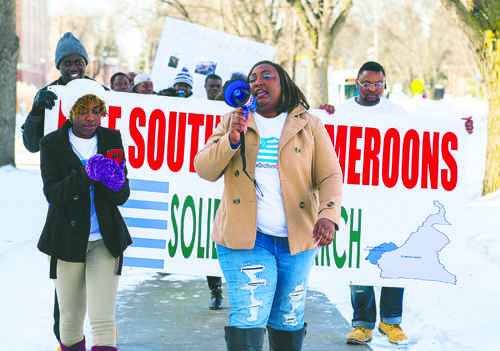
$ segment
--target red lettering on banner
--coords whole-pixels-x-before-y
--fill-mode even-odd
[[[360,184],[360,174],[356,172],[356,164],[358,160],[361,160],[361,149],[358,148],[357,142],[362,136],[363,128],[354,126],[350,129],[349,152],[347,178],[347,184]]]
[[[450,150],[458,150],[458,141],[456,135],[448,131],[443,137],[442,142],[442,154],[444,162],[448,165],[449,171],[445,169],[441,170],[441,181],[444,189],[450,191],[454,189],[457,184],[458,174],[458,170],[456,161],[450,152]]]
[[[419,160],[420,140],[417,131],[413,130],[409,130],[405,135],[403,141],[402,164],[402,168],[401,172],[403,184],[406,188],[410,189],[414,188],[418,181],[419,173]]]
[[[182,112],[179,113],[171,111],[169,117],[168,143],[167,156],[167,163],[170,170],[174,172],[178,172],[182,167],[184,154],[185,144],[186,122],[186,113]]]
[[[342,125],[337,127],[337,133],[335,138],[333,125],[325,125],[325,127],[335,148],[335,151],[337,155],[343,175],[345,175],[346,154],[347,154],[346,150],[347,140],[347,126]]]
[[[208,141],[209,137],[213,134],[214,126],[214,115],[206,115],[205,130],[205,143]]]
[[[439,162],[439,133],[433,133],[433,140],[431,145],[429,132],[424,132],[423,136],[422,151],[422,177],[421,188],[428,188],[428,179],[430,180],[430,184],[432,189],[438,189],[438,180],[439,172],[438,174]]]
[[[129,146],[128,150],[129,158],[130,165],[134,168],[140,168],[144,164],[145,156],[145,142],[143,137],[138,127],[146,127],[146,117],[145,113],[141,108],[137,107],[132,110],[130,116],[129,125],[129,129],[130,135],[134,142],[135,142],[136,146]]]
[[[163,163],[164,157],[165,148],[166,132],[166,119],[164,114],[161,110],[157,109],[152,112],[149,122],[148,132],[147,151],[147,158],[149,166],[152,170],[156,170],[160,169]]]
[[[60,101],[59,104],[58,121],[58,127],[56,128],[60,128],[64,123],[67,119],[62,112],[62,108],[61,107],[62,101]]]
[[[381,142],[381,136],[379,131],[375,128],[366,128],[365,133],[364,155],[363,162],[363,170],[362,185],[370,185],[370,175],[372,176],[372,180],[371,185],[379,185],[379,175],[380,161],[378,157],[380,152]]]
[[[113,129],[119,131],[116,127],[116,121],[117,119],[121,119],[121,107],[119,106],[111,106],[109,107],[108,124],[108,128]]]
[[[394,187],[396,185],[399,175],[400,137],[398,130],[394,128],[390,128],[386,133],[384,138],[383,147],[382,170],[382,178],[384,185],[390,188]]]
[[[389,128],[383,135],[379,129],[371,127],[324,125],[333,144],[343,173],[347,166],[347,184],[371,186],[379,186],[381,175],[383,185],[389,188],[396,186],[400,182],[405,188],[412,189],[419,185],[423,189],[437,189],[441,186],[445,190],[450,191],[456,188],[458,180],[458,165],[453,152],[458,150],[458,139],[456,135],[450,132],[442,135],[438,132],[419,132],[413,129],[406,131],[402,136],[396,128]],[[440,169],[441,159],[448,168]],[[363,147],[357,147],[361,138]],[[362,168],[359,173],[360,159]]]
[[[200,126],[204,125],[205,119],[205,115],[196,113],[189,113],[188,120],[188,124],[192,126],[191,137],[190,159],[189,168],[189,172],[195,172],[194,163],[194,159],[198,150],[199,132]]]
[[[191,138],[188,142],[190,143],[189,168],[189,172],[195,172],[194,165],[194,158],[200,147],[199,142],[200,130],[205,124],[205,142],[210,137],[214,129],[214,122],[220,121],[220,115],[206,115],[202,114],[170,111],[169,113],[168,130],[165,113],[159,109],[154,110],[148,120],[143,108],[137,107],[131,111],[129,123],[129,132],[134,144],[128,147],[129,160],[130,164],[133,168],[141,168],[147,158],[147,165],[153,170],[159,170],[165,163],[170,171],[177,172],[181,170],[184,163],[186,144],[187,123],[191,126]],[[116,118],[121,118],[121,108],[118,108],[112,112]]]

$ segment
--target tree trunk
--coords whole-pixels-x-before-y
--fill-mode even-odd
[[[322,104],[327,102],[328,94],[327,78],[328,64],[328,57],[325,57],[320,54],[314,54],[310,55],[311,59],[310,72],[309,71],[310,79],[310,99],[309,103],[311,108],[318,108]]]
[[[8,164],[15,164],[15,131],[16,109],[16,92],[17,70],[17,64],[19,49],[19,40],[16,34],[16,0],[0,0],[0,30],[0,110],[0,166]]]
[[[483,195],[500,189],[500,79],[499,75],[500,67],[500,52],[499,47],[500,43],[500,39],[494,37],[488,30],[485,35],[480,58],[483,74],[485,80],[489,110],[488,125],[488,142],[486,160],[486,171],[483,183]]]

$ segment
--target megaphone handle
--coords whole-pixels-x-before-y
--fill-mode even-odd
[[[240,134],[240,152],[242,160],[242,170],[245,171],[246,171],[246,166],[245,147],[245,135],[243,131],[241,131]]]

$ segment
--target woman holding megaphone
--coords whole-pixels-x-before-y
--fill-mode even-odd
[[[309,105],[304,95],[281,66],[269,61],[261,61],[253,66],[247,78],[248,88],[256,104],[255,112],[246,105],[225,115],[211,137],[195,157],[195,170],[204,179],[215,181],[224,175],[224,190],[211,235],[217,246],[218,259],[226,281],[231,308],[228,325],[224,328],[227,350],[262,350],[265,330],[268,329],[270,350],[301,350],[306,328],[304,309],[309,274],[319,247],[330,244],[338,228],[342,187],[342,174],[332,143],[320,119],[308,113]],[[244,153],[240,152],[243,145],[246,149]]]

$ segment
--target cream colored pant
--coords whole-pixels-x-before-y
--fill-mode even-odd
[[[115,312],[118,278],[115,271],[119,260],[111,255],[105,246],[103,240],[88,242],[86,263],[79,263],[57,260],[57,278],[55,282],[60,311],[60,334],[62,344],[69,347],[82,340],[85,315],[88,306],[88,314],[91,326],[94,346],[116,346],[116,333]]]

